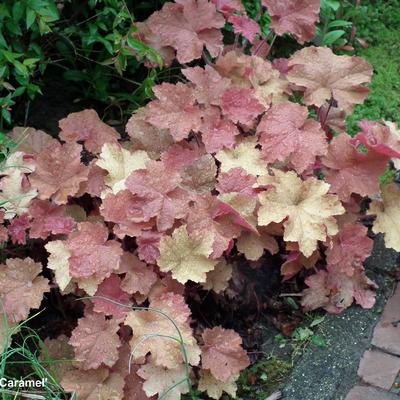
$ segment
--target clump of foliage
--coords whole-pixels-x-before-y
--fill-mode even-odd
[[[370,86],[371,94],[364,104],[356,107],[354,113],[348,117],[348,132],[353,135],[357,133],[357,123],[363,119],[369,119],[377,122],[384,119],[400,124],[400,47],[397,39],[400,33],[400,2],[395,0],[387,1],[361,2],[353,16],[354,25],[357,30],[357,36],[364,39],[368,46],[367,48],[358,47],[358,52],[371,63],[374,69],[374,75]]]
[[[396,124],[362,121],[358,135],[353,139],[344,132],[345,116],[366,99],[373,68],[362,58],[335,54],[330,48],[309,46],[294,52],[289,59],[268,59],[276,36],[289,33],[302,45],[314,38],[320,9],[318,0],[263,0],[260,16],[268,12],[271,32],[265,34],[237,0],[178,0],[166,4],[138,26],[133,36],[157,51],[164,65],[179,64],[180,80],[154,86],[154,99],[131,115],[124,137],[101,120],[94,109],[73,113],[60,121],[59,141],[36,129],[15,128],[9,138],[20,145],[4,160],[0,184],[1,220],[0,238],[6,248],[0,271],[0,295],[10,327],[26,319],[32,309],[39,308],[48,291],[59,291],[63,300],[83,297],[84,313],[66,335],[48,340],[47,345],[58,360],[73,354],[74,363],[65,366],[60,375],[63,389],[76,392],[81,399],[107,398],[124,399],[140,398],[179,399],[185,392],[196,398],[192,386],[218,400],[225,392],[235,397],[238,374],[250,364],[239,334],[222,326],[206,327],[194,320],[186,299],[204,290],[232,298],[238,295],[228,282],[239,279],[238,261],[246,259],[260,269],[267,253],[279,256],[283,280],[303,289],[301,303],[305,310],[323,309],[338,314],[355,302],[365,308],[373,307],[375,284],[366,276],[363,263],[372,250],[372,241],[361,221],[360,205],[363,198],[372,197],[367,213],[376,216],[372,231],[384,233],[386,245],[400,251],[398,228],[400,190],[393,182],[380,188],[379,179],[393,159],[400,159],[400,140]],[[234,36],[232,43],[224,43],[224,34]]]
[[[3,126],[4,122],[10,124],[12,120],[11,110],[20,96],[26,94],[29,99],[33,99],[37,93],[41,92],[40,88],[35,79],[37,75],[43,73],[47,65],[47,58],[40,43],[41,38],[51,31],[51,27],[59,18],[59,13],[54,0],[28,0],[20,1],[6,0],[0,4],[0,123],[0,130]]]
[[[157,76],[157,70],[142,70],[143,59],[158,65],[162,65],[162,60],[156,51],[144,43],[133,34],[136,30],[134,12],[141,13],[145,12],[144,3],[139,3],[129,0],[92,0],[83,2],[79,0],[6,0],[0,4],[0,130],[3,130],[12,123],[14,110],[21,99],[33,100],[37,94],[41,94],[41,79],[47,67],[51,65],[59,68],[59,72],[67,82],[73,82],[77,89],[84,93],[88,98],[100,101],[110,106],[119,107],[128,103],[137,108],[148,98]],[[141,82],[134,81],[128,76],[140,78]]]

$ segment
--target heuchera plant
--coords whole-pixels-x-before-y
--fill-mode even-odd
[[[366,214],[377,216],[372,231],[384,233],[386,245],[400,252],[400,234],[395,222],[400,218],[400,189],[393,182],[380,189],[379,180],[393,158],[400,164],[400,138],[396,125],[362,121],[359,134],[353,139],[344,132],[344,117],[367,97],[372,67],[361,58],[335,54],[328,48],[307,46],[286,59],[268,60],[272,39],[264,37],[238,0],[178,0],[167,3],[134,32],[160,53],[168,66],[175,58],[181,65],[182,79],[176,83],[164,83],[154,88],[155,99],[132,115],[124,139],[92,110],[75,113],[60,121],[59,141],[38,130],[17,128],[10,135],[20,146],[5,162],[0,183],[1,219],[0,240],[23,245],[33,240],[48,251],[47,266],[30,258],[8,258],[0,270],[0,296],[10,327],[27,318],[31,309],[39,307],[44,293],[57,286],[61,293],[86,297],[84,314],[70,336],[46,340],[48,353],[57,358],[72,358],[77,361],[55,369],[65,390],[76,391],[80,399],[177,399],[189,391],[188,379],[216,400],[225,392],[235,396],[237,377],[250,364],[238,333],[222,327],[192,331],[190,310],[185,300],[185,285],[191,281],[204,289],[221,293],[228,287],[239,253],[251,262],[261,259],[264,253],[281,254],[283,280],[289,280],[299,274],[306,277],[302,300],[305,311],[321,308],[338,314],[354,302],[365,308],[373,307],[375,283],[367,278],[362,264],[372,250],[372,242],[360,220],[360,201],[367,196],[373,199]],[[318,0],[263,0],[263,4],[271,15],[271,29],[275,35],[291,34],[302,44],[313,37],[319,11]],[[224,46],[222,29],[228,22],[237,36],[234,45]],[[52,271],[52,282],[40,275],[44,266]],[[1,332],[5,332],[5,321],[1,319]]]

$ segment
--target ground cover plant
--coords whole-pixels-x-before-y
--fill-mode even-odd
[[[224,392],[235,397],[239,375],[251,363],[238,333],[220,323],[213,326],[195,318],[194,303],[201,304],[207,295],[216,302],[233,301],[241,294],[239,287],[244,275],[256,275],[259,270],[269,271],[272,254],[279,262],[282,279],[290,289],[300,295],[304,311],[319,309],[338,314],[355,302],[365,308],[373,307],[375,284],[366,276],[363,264],[373,247],[363,220],[374,218],[372,232],[384,234],[386,246],[400,251],[400,236],[395,222],[399,216],[400,188],[394,183],[381,185],[381,176],[400,162],[400,141],[398,127],[390,121],[375,122],[362,120],[354,138],[345,133],[345,118],[367,98],[373,67],[360,57],[335,54],[330,48],[309,44],[315,38],[320,9],[319,0],[264,0],[254,11],[234,0],[178,0],[166,3],[137,26],[131,36],[154,49],[153,55],[132,53],[150,67],[173,66],[179,69],[174,78],[153,87],[154,98],[132,114],[123,135],[102,121],[92,108],[71,114],[59,122],[60,131],[58,139],[34,128],[15,128],[5,140],[0,184],[2,263],[0,270],[0,297],[4,311],[0,327],[2,347],[8,352],[11,332],[30,316],[32,310],[46,306],[56,308],[62,317],[40,346],[46,359],[74,361],[51,365],[52,375],[66,392],[76,392],[79,399],[180,399],[182,395],[220,398]],[[278,37],[285,35],[298,42],[289,58],[274,57]],[[305,340],[319,340],[310,329]],[[304,341],[305,330],[298,330],[299,341]]]

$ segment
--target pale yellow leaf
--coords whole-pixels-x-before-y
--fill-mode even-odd
[[[131,152],[125,149],[118,144],[112,143],[105,143],[102,148],[99,159],[96,164],[97,165],[108,172],[108,174],[105,178],[106,185],[111,188],[112,192],[115,194],[125,189],[125,181],[132,172],[139,169],[144,169],[146,162],[150,160],[150,159],[146,152],[142,150],[138,150],[131,153]]]
[[[208,258],[212,251],[214,237],[212,233],[206,233],[200,237],[193,238],[189,237],[185,226],[181,226],[173,231],[172,236],[167,236],[163,237],[160,243],[160,256],[157,261],[161,271],[166,272],[171,271],[173,278],[183,284],[190,280],[194,282],[206,282],[206,273],[213,270],[218,261],[212,260]]]
[[[217,379],[211,374],[209,370],[203,370],[199,373],[201,374],[198,386],[198,389],[203,392],[207,392],[208,396],[216,400],[220,399],[223,393],[224,392],[228,394],[234,398],[236,398],[237,385],[236,382],[240,374],[233,375],[225,382],[221,381]]]
[[[64,242],[65,241],[58,240],[49,242],[45,245],[46,251],[50,254],[48,258],[48,268],[54,271],[56,281],[61,291],[64,291],[67,287],[71,280],[71,277],[69,271],[69,264],[68,260],[71,254]]]
[[[277,223],[284,220],[284,241],[298,242],[300,251],[308,258],[317,248],[318,241],[325,241],[328,236],[335,235],[339,230],[334,216],[343,214],[345,210],[336,195],[328,194],[330,185],[313,177],[303,181],[294,171],[284,172],[274,169],[274,176],[271,180],[273,187],[259,194],[261,206],[258,212],[258,221],[260,225],[267,225],[273,222]]]
[[[376,220],[374,221],[372,229],[374,233],[384,233],[385,246],[391,248],[397,251],[400,251],[400,190],[396,183],[391,183],[384,186],[382,190],[382,201],[373,201],[370,205],[367,215],[376,215]]]
[[[2,178],[0,182],[0,200],[1,208],[5,210],[4,219],[12,219],[14,216],[26,213],[33,198],[37,197],[37,190],[31,187],[24,189],[22,185],[24,176],[24,174],[17,169],[11,172],[9,176]]]
[[[243,169],[248,173],[252,175],[262,175],[267,174],[267,164],[262,159],[260,150],[256,148],[256,142],[251,139],[245,139],[233,149],[225,149],[218,152],[215,157],[221,164],[220,168],[221,172],[227,172],[231,169],[239,167]]]
[[[229,285],[229,282],[232,277],[233,270],[232,265],[227,263],[225,259],[221,259],[218,263],[213,270],[207,273],[206,282],[202,285],[205,290],[212,290],[217,293],[223,292]]]

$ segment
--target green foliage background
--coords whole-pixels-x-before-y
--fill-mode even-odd
[[[354,13],[354,23],[357,29],[357,36],[365,39],[369,46],[367,50],[357,45],[357,54],[367,59],[372,65],[374,69],[374,75],[370,87],[371,91],[370,95],[364,104],[356,107],[355,112],[347,119],[349,133],[353,135],[358,132],[357,122],[363,119],[378,121],[383,118],[400,124],[400,0],[371,0],[361,2],[358,12]]]

